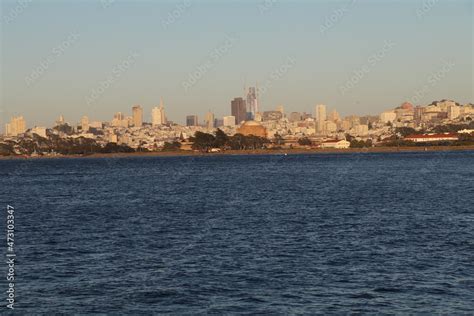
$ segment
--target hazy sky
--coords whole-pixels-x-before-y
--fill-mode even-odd
[[[150,120],[150,111],[163,97],[168,118],[182,124],[186,114],[197,114],[201,120],[208,109],[221,116],[230,114],[230,99],[243,95],[244,84],[251,85],[258,81],[264,92],[261,97],[261,110],[270,110],[283,104],[286,111],[313,111],[315,105],[321,103],[337,109],[343,114],[377,114],[409,100],[422,105],[445,97],[462,103],[473,102],[473,0],[351,1],[285,1],[281,0],[233,1],[115,1],[111,0],[81,1],[2,0],[1,78],[2,82],[1,117],[2,128],[11,115],[23,114],[26,118],[28,126],[51,125],[61,113],[71,123],[78,122],[83,114],[94,120],[110,120],[115,112],[131,113],[131,107],[137,103],[144,107],[146,120]]]

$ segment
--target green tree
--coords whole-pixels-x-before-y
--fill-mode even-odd
[[[228,145],[229,141],[229,139],[228,135],[224,133],[221,129],[217,129],[215,137],[214,146],[214,147],[219,148],[223,148]]]
[[[174,151],[179,151],[181,147],[181,143],[176,141],[175,141],[171,143],[169,142],[165,142],[164,146],[162,150],[163,151],[173,152]]]
[[[190,141],[193,142],[192,148],[195,150],[198,150],[204,152],[210,151],[208,150],[212,148],[215,143],[215,137],[214,135],[201,132],[200,133],[199,131],[195,133],[195,136],[190,138]]]

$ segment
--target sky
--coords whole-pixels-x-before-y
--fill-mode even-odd
[[[1,85],[0,128],[14,115],[24,115],[28,126],[51,126],[61,113],[69,123],[77,123],[84,114],[92,120],[110,121],[116,111],[131,115],[132,106],[138,104],[144,108],[146,121],[150,121],[151,109],[163,99],[168,120],[184,124],[186,115],[196,114],[201,121],[209,109],[219,117],[230,115],[230,100],[244,95],[244,88],[258,84],[260,88],[260,110],[272,110],[282,104],[287,112],[298,111],[312,113],[316,104],[326,104],[329,109],[336,109],[343,115],[376,115],[409,100],[416,105],[425,105],[435,100],[452,99],[464,104],[474,102],[473,59],[473,0],[457,0],[364,1],[360,0],[331,1],[273,0],[214,0],[145,1],[95,0],[44,1],[38,0],[1,0]]]

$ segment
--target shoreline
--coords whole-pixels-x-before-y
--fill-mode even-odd
[[[233,150],[217,153],[205,153],[190,151],[169,152],[127,153],[115,153],[105,154],[99,153],[87,155],[75,155],[43,156],[31,157],[25,156],[0,156],[0,160],[58,159],[69,159],[88,158],[92,159],[107,158],[121,158],[166,157],[206,157],[229,156],[273,155],[296,155],[339,154],[368,153],[393,153],[426,152],[446,152],[469,151],[474,151],[474,146],[443,146],[423,147],[384,147],[362,148],[338,149],[277,149],[273,150],[269,149],[261,150],[240,150],[242,151]]]

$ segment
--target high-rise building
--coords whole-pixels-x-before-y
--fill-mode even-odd
[[[256,113],[259,112],[258,95],[258,88],[252,87],[250,87],[247,94],[247,104],[246,102],[247,108],[247,119],[250,120],[254,120],[255,116]]]
[[[12,117],[10,123],[7,123],[5,129],[5,135],[8,136],[17,136],[20,134],[24,133],[26,130],[26,122],[22,115],[17,117]]]
[[[196,115],[190,115],[186,116],[186,126],[198,126],[199,124],[198,120],[198,116]]]
[[[231,103],[231,113],[235,118],[235,124],[239,124],[247,119],[246,114],[247,113],[246,106],[246,101],[242,98],[235,98]]]
[[[205,120],[205,125],[207,129],[214,129],[215,125],[215,118],[213,113],[209,111],[206,115]]]
[[[143,110],[141,106],[139,105],[137,105],[132,108],[133,118],[133,126],[136,127],[142,127],[143,123]]]
[[[60,115],[57,121],[56,122],[56,126],[60,126],[65,124],[65,120],[63,116],[64,115]]]
[[[85,132],[89,131],[89,118],[87,116],[83,116],[81,120],[81,129],[84,133]]]
[[[165,107],[163,103],[163,99],[160,99],[160,107],[154,107],[151,111],[151,123],[153,126],[164,125],[167,123],[165,112]]]
[[[114,127],[124,127],[126,128],[130,126],[129,121],[121,112],[118,112],[114,114],[114,117],[112,121],[111,122],[111,126]]]
[[[152,109],[152,125],[154,126],[165,125],[167,122],[166,118],[165,113],[164,107],[162,99],[160,101],[160,106]]]
[[[326,113],[326,106],[324,105],[317,105],[315,108],[315,118],[317,125],[317,129],[319,132],[323,132],[325,128],[325,122],[327,118]]]
[[[338,122],[340,120],[340,116],[338,112],[336,111],[338,110],[334,110],[329,114],[328,119],[329,121],[334,122]]]
[[[227,116],[223,117],[223,125],[227,127],[234,127],[236,125],[236,121],[235,116]]]

